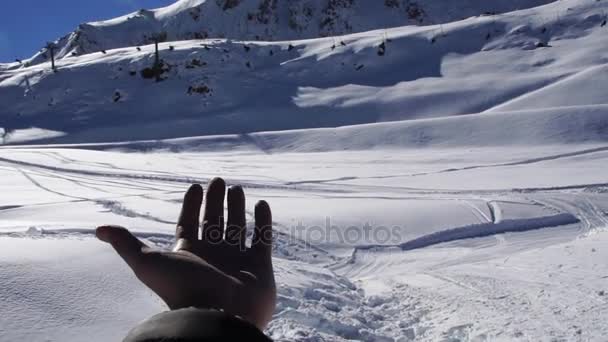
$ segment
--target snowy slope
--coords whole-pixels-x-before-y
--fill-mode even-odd
[[[125,225],[150,244],[162,248],[170,247],[180,200],[188,184],[223,176],[229,184],[243,184],[249,205],[265,198],[272,205],[276,231],[274,258],[279,295],[275,317],[266,332],[277,341],[604,341],[608,331],[608,174],[608,49],[605,0],[417,2],[426,8],[424,26],[401,26],[386,2],[358,1],[335,16],[349,18],[354,34],[301,40],[324,34],[315,22],[296,35],[280,18],[261,42],[240,33],[238,24],[214,27],[231,39],[181,40],[196,25],[180,18],[199,5],[211,17],[200,21],[236,20],[260,4],[253,0],[224,11],[222,1],[181,1],[170,7],[86,26],[102,44],[118,44],[115,49],[59,59],[57,73],[51,72],[49,63],[0,66],[0,225],[0,341],[117,341],[137,322],[166,308],[141,284],[109,247],[93,239],[93,227],[107,223]],[[142,78],[141,71],[153,62],[153,45],[136,48],[124,32],[132,28],[136,39],[147,27],[169,26],[179,40],[160,44],[166,70],[162,82]],[[380,23],[354,15],[358,10],[388,21]],[[507,13],[461,19],[487,11]],[[280,7],[321,1],[286,1]],[[250,32],[268,33],[255,24]],[[397,27],[384,29],[392,19]]]
[[[602,90],[606,85],[606,26],[602,26],[606,7],[602,1],[569,0],[504,15],[473,18],[440,26],[406,27],[360,33],[341,37],[299,41],[285,42],[249,42],[217,40],[176,42],[161,44],[161,54],[165,64],[164,81],[159,83],[141,77],[142,70],[152,65],[153,46],[142,47],[142,52],[130,47],[65,59],[58,63],[59,73],[50,72],[48,63],[27,68],[0,72],[1,127],[10,133],[5,140],[14,142],[55,136],[54,142],[91,142],[170,138],[199,135],[240,134],[261,131],[324,127],[469,114],[490,111],[531,110],[565,106],[601,105],[607,102]],[[378,55],[383,41],[385,48],[383,56]],[[17,131],[36,127],[27,134]],[[540,42],[552,47],[536,47]],[[560,96],[566,90],[569,96]]]
[[[0,181],[5,195],[0,196],[0,273],[0,294],[5,305],[0,306],[0,340],[81,341],[85,330],[90,341],[118,340],[134,323],[164,309],[161,303],[138,282],[109,247],[93,240],[93,226],[105,222],[126,225],[153,245],[169,246],[182,192],[190,182],[203,182],[220,173],[232,184],[245,184],[249,204],[265,197],[272,204],[277,234],[275,254],[279,301],[275,317],[267,332],[278,341],[396,341],[410,338],[422,341],[522,341],[577,340],[602,341],[608,330],[606,319],[608,211],[608,179],[604,171],[608,156],[608,144],[597,145],[578,144],[546,146],[442,148],[309,153],[212,152],[200,153],[90,151],[82,148],[5,148],[0,151]],[[432,244],[417,243],[431,236],[435,237]]]
[[[537,6],[555,0],[502,0],[498,1],[464,0],[447,2],[434,0],[413,1],[407,0],[368,1],[364,0],[291,0],[287,1],[267,0],[244,1],[240,0],[180,0],[167,7],[151,10],[143,9],[115,19],[81,24],[76,30],[57,41],[57,58],[67,57],[123,47],[149,44],[150,37],[162,33],[168,41],[210,38],[225,38],[241,40],[285,40],[334,36],[396,26],[444,23],[486,13],[500,13]],[[32,65],[48,61],[50,55],[44,49],[25,62]]]
[[[262,151],[267,153],[280,152],[315,152],[345,150],[365,150],[379,148],[469,147],[476,146],[482,142],[483,146],[499,146],[512,145],[519,146],[568,143],[573,144],[603,142],[608,140],[607,118],[608,114],[608,105],[592,105],[507,112],[494,112],[462,116],[372,124],[367,124],[329,128],[306,129],[283,131],[220,135],[107,143],[98,143],[59,145],[61,147],[68,147],[107,150],[118,149],[130,151],[152,150],[191,151]],[[30,139],[37,133],[43,136],[49,132],[37,132],[33,130],[24,130],[9,134],[7,140],[16,143]],[[156,131],[154,126],[142,124],[124,127],[132,137],[149,136],[148,132],[139,133],[138,129],[149,129]],[[99,132],[107,137],[117,132],[113,128]],[[189,121],[180,126],[180,132],[187,132]],[[90,139],[92,135],[88,133],[82,138]],[[53,146],[51,145],[31,145],[35,146]]]

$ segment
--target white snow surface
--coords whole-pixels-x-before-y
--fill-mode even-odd
[[[278,341],[354,340],[377,341],[408,340],[600,340],[608,332],[606,304],[608,241],[608,180],[604,172],[608,157],[608,145],[552,145],[532,147],[492,147],[405,149],[341,152],[294,153],[226,152],[148,152],[98,151],[75,148],[2,148],[0,166],[3,194],[0,198],[1,291],[4,305],[0,307],[0,340],[79,341],[83,335],[94,341],[118,340],[138,321],[164,309],[162,303],[136,279],[111,248],[92,238],[95,225],[110,223],[126,225],[149,243],[164,249],[170,245],[180,199],[189,182],[204,182],[216,175],[224,175],[229,184],[244,184],[250,204],[264,197],[273,208],[277,236],[274,259],[279,290],[279,305],[267,333]]]
[[[604,341],[608,333],[608,76],[606,0],[518,1],[462,1],[462,10],[441,11],[437,1],[419,1],[430,21],[417,26],[367,20],[353,14],[364,9],[374,18],[391,18],[383,5],[359,1],[345,12],[353,15],[351,31],[327,33],[346,35],[321,38],[315,24],[297,34],[284,27],[283,16],[262,42],[236,31],[221,31],[228,39],[183,40],[180,15],[199,7],[224,24],[262,4],[245,2],[224,11],[222,1],[190,0],[140,14],[152,25],[169,25],[171,42],[161,43],[161,56],[169,69],[158,83],[140,76],[141,69],[151,66],[154,46],[140,44],[120,32],[149,32],[133,15],[87,25],[96,28],[100,45],[75,57],[66,55],[58,60],[58,73],[51,72],[49,63],[0,64],[0,341],[118,341],[138,322],[167,308],[132,273],[109,246],[94,239],[94,227],[105,223],[125,225],[152,246],[169,248],[182,196],[188,185],[218,176],[245,187],[249,210],[258,199],[266,199],[272,207],[276,233],[274,259],[279,295],[276,313],[265,333],[279,341]],[[288,1],[278,6],[317,4],[323,1]],[[384,41],[384,56],[378,54]]]

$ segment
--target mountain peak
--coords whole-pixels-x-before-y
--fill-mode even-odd
[[[378,29],[410,25],[426,25],[443,23],[489,13],[494,14],[538,6],[555,0],[497,0],[490,2],[482,0],[464,0],[447,2],[438,0],[387,0],[381,1],[347,0],[249,0],[179,0],[169,6],[152,10],[144,9],[113,19],[82,24],[73,32],[57,40],[57,59],[123,47],[149,44],[149,36],[161,33],[166,34],[168,41],[214,38],[227,38],[237,40],[247,40],[280,41],[335,36]],[[47,53],[43,50],[26,62],[31,65],[48,61]]]

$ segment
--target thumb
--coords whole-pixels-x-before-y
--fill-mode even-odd
[[[142,250],[146,245],[138,239],[124,227],[116,226],[101,226],[96,229],[96,235],[98,239],[107,243],[111,244],[116,251],[127,264],[134,270],[136,265],[143,255]]]

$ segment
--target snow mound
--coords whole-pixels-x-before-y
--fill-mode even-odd
[[[402,250],[407,251],[426,247],[442,243],[466,239],[476,238],[512,232],[523,232],[537,229],[554,227],[578,223],[579,221],[575,216],[565,213],[549,216],[532,218],[505,220],[501,222],[493,222],[480,224],[476,224],[463,227],[459,227],[437,232],[408,241],[396,246]],[[363,245],[356,247],[356,250],[362,250],[384,248],[390,248],[393,246],[377,245]]]

